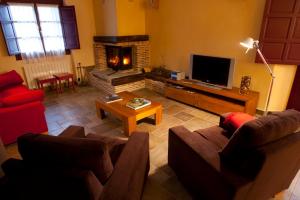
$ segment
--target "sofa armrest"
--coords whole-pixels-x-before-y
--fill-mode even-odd
[[[12,107],[4,107],[6,108],[0,107],[0,136],[4,144],[8,144],[16,141],[16,138],[22,135],[27,132],[38,133],[42,133],[47,131],[47,125],[44,113],[45,109],[44,105],[39,101],[29,103]]]
[[[230,199],[232,196],[233,189],[224,177],[222,173],[222,167],[220,157],[216,148],[207,140],[199,134],[190,131],[182,126],[178,126],[170,129],[169,130],[168,164],[175,172],[178,178],[197,198],[206,199]],[[218,191],[213,193],[212,189]]]
[[[224,123],[225,119],[231,112],[227,112],[229,113],[224,113],[220,115],[220,117],[219,126],[225,129],[226,128],[223,123]]]
[[[26,171],[25,169],[25,165],[23,160],[21,160],[13,158],[10,158],[4,162],[1,166],[6,176],[10,177],[13,176],[17,176],[24,173]]]
[[[109,199],[118,200],[124,199],[129,200],[140,200],[143,190],[144,184],[148,175],[149,169],[149,134],[145,132],[134,132],[131,136],[125,146],[116,164],[113,172],[110,178],[106,184],[105,184],[103,192],[100,199],[105,200],[111,200]]]
[[[71,125],[58,135],[60,136],[67,137],[72,137],[85,138],[85,134],[84,127],[79,126]]]

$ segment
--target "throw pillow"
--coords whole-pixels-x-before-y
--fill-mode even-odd
[[[14,70],[1,74],[0,75],[0,90],[10,86],[22,84],[23,82],[23,80],[21,76]]]
[[[245,123],[251,120],[253,120],[256,118],[246,113],[238,112],[233,112],[226,116],[226,117],[223,123],[223,126],[231,132],[233,133],[240,127]]]
[[[37,134],[26,134],[18,138],[18,149],[24,161],[34,169],[62,169],[62,170],[75,168],[85,170],[91,170],[102,184],[106,182],[110,176],[113,170],[113,166],[109,154],[107,146],[100,142],[85,138],[77,138],[61,137]]]

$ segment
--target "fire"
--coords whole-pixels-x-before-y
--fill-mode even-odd
[[[117,66],[119,62],[119,60],[120,60],[118,56],[113,56],[115,57],[111,57],[109,60],[109,63],[114,64],[112,65]],[[123,62],[124,62],[124,61],[123,60]]]
[[[124,57],[123,60],[123,65],[129,65],[130,63],[130,58],[128,57]]]

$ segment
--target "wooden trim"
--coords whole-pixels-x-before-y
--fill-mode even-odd
[[[1,3],[28,3],[43,4],[50,4],[63,5],[63,0],[1,0]]]
[[[149,35],[132,35],[130,36],[94,36],[94,42],[107,43],[121,43],[128,42],[145,41],[149,41]]]

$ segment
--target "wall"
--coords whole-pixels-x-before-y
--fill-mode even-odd
[[[117,7],[118,31],[118,35],[141,35],[145,34],[145,8],[144,1],[142,0],[117,0]]]
[[[117,19],[116,4],[116,0],[93,0],[94,6],[94,11],[96,30],[96,35],[107,36],[116,35],[118,34]]]
[[[261,92],[258,105],[258,110],[264,110],[267,96],[270,77],[264,65],[254,63],[255,51],[245,54],[245,50],[238,43],[248,37],[259,38],[261,22],[264,10],[265,0],[213,0],[209,1],[203,0],[189,0],[185,1],[177,0],[165,0],[159,2],[159,9],[153,9],[148,7],[146,14],[146,33],[150,35],[151,41],[151,66],[166,65],[167,68],[185,71],[187,74],[189,70],[190,53],[226,57],[231,57],[236,59],[236,64],[233,85],[239,87],[242,75],[250,75],[252,79],[251,89]],[[295,66],[291,67],[276,66],[272,66],[277,73],[285,74],[288,79],[278,78],[274,86],[275,94],[281,90],[280,85],[285,84],[290,85],[293,80]],[[273,99],[270,103],[273,109],[278,110],[284,108],[283,104],[287,101],[288,95],[283,96],[285,97]]]
[[[96,31],[95,28],[95,23],[93,9],[93,0],[87,0],[83,1],[77,0],[65,0],[66,5],[75,5],[77,21],[78,28],[80,40],[81,49],[77,50],[72,50],[71,56],[66,56],[66,59],[73,59],[74,64],[81,62],[82,66],[94,65],[93,44],[93,37]],[[24,77],[23,73],[22,68],[24,64],[24,61],[16,61],[15,56],[8,56],[4,39],[2,33],[0,33],[0,73],[14,69],[18,72]]]
[[[96,25],[96,34],[100,36],[114,36],[135,35],[145,34],[145,1],[143,0],[94,0],[94,9]]]

